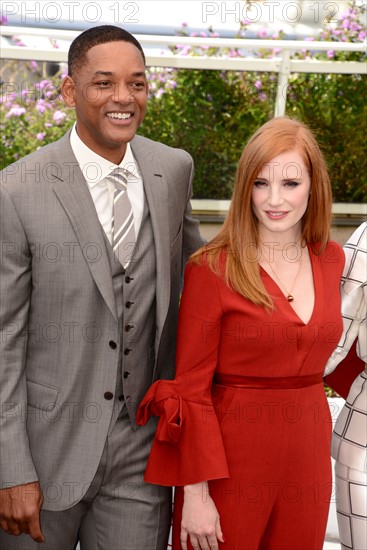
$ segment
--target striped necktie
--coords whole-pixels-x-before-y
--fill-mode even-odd
[[[107,177],[115,186],[112,223],[112,242],[113,250],[121,265],[126,269],[129,264],[135,245],[135,237],[134,220],[132,208],[127,191],[127,187],[129,172],[121,168],[117,168]]]

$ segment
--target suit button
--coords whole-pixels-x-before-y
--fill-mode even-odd
[[[111,392],[105,392],[104,394],[104,398],[107,400],[112,400],[113,398],[113,393]]]
[[[124,355],[129,355],[132,350],[133,349],[126,348],[124,351]]]
[[[124,274],[125,276],[126,270],[124,268],[123,268],[121,272],[123,276]]]
[[[135,279],[129,276],[128,275],[125,279],[125,282],[128,284]]]
[[[123,378],[126,379],[127,379],[130,374],[130,372],[125,371],[123,374]]]
[[[132,301],[127,301],[125,305],[126,305],[127,308],[129,308],[135,303]]]
[[[135,327],[133,326],[135,325],[131,325],[129,324],[125,326],[125,331],[128,332]]]
[[[122,395],[124,394],[120,395],[118,399],[120,400],[118,401],[122,401],[120,402],[124,401],[124,395]]]
[[[111,349],[116,349],[117,347],[117,346],[116,342],[111,340],[110,342],[109,340],[109,345]]]

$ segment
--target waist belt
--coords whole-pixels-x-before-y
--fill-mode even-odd
[[[215,374],[214,381],[215,384],[239,388],[258,389],[293,389],[302,388],[318,384],[323,382],[323,373],[318,373],[316,374],[302,376],[282,377],[249,377],[232,374]]]

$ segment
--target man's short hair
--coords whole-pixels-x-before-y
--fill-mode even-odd
[[[68,55],[68,73],[71,77],[86,61],[86,57],[89,50],[93,47],[104,43],[120,41],[128,42],[134,45],[141,53],[145,65],[145,57],[143,49],[141,45],[135,37],[127,31],[119,27],[111,25],[101,25],[103,26],[94,27],[83,32],[75,38],[70,47]]]

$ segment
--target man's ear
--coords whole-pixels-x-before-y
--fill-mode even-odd
[[[68,75],[63,79],[61,87],[61,94],[66,104],[70,107],[75,107],[75,94],[76,92],[75,87],[75,83],[73,79],[73,78]]]

